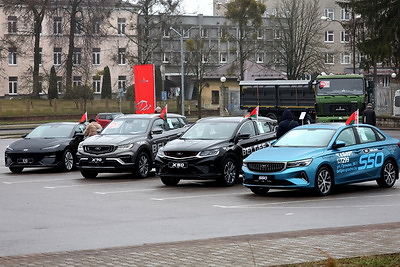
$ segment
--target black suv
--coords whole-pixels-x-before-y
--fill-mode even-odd
[[[199,120],[194,124],[179,138],[170,142],[158,151],[156,159],[156,173],[161,179],[164,184],[170,186],[177,185],[181,179],[216,179],[223,185],[228,186],[233,185],[238,179],[242,164],[244,158],[253,152],[262,148],[269,146],[269,141],[276,139],[276,131],[277,121],[269,118],[263,117],[256,119],[240,117],[210,117]]]
[[[78,166],[83,177],[88,178],[95,178],[100,173],[123,172],[132,172],[139,177],[144,178],[148,176],[153,164],[158,149],[163,146],[169,141],[177,138],[186,129],[187,122],[185,117],[177,114],[167,114],[167,122],[160,118],[160,114],[132,114],[130,115],[123,115],[116,118],[98,135],[93,136],[80,143],[77,154],[78,160]]]

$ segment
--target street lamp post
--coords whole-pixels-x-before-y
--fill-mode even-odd
[[[181,76],[181,112],[184,117],[185,113],[185,107],[184,103],[185,99],[184,80],[184,55],[183,36],[190,30],[189,28],[186,32],[182,31],[182,33],[178,32],[177,30],[172,27],[170,27],[170,29],[180,36],[180,52]]]
[[[220,97],[219,101],[220,111],[220,116],[225,116],[227,112],[226,113],[227,103],[227,91],[225,86],[226,78],[225,76],[221,76],[220,79],[221,84],[220,89]]]

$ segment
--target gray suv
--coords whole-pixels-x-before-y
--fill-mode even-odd
[[[95,178],[100,173],[131,172],[135,175],[141,178],[147,177],[153,166],[155,157],[159,148],[163,146],[169,141],[178,138],[182,132],[186,130],[187,121],[185,117],[177,114],[167,114],[167,121],[163,120],[159,114],[132,114],[130,115],[122,115],[115,119],[98,135],[89,138],[80,143],[77,154],[79,168],[83,177],[88,178]]]

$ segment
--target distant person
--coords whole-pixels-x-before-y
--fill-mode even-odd
[[[299,124],[299,123],[293,119],[293,117],[292,113],[289,109],[285,109],[281,118],[281,121],[278,126],[277,133],[277,138],[279,138],[285,134],[285,133],[294,128],[300,125]]]
[[[161,113],[161,109],[162,111],[161,107],[156,107],[155,111],[153,112],[156,113]]]
[[[98,130],[101,130],[102,128],[102,126],[98,123],[97,123],[95,119],[91,119],[90,118],[89,123],[86,127],[85,131],[84,132],[84,136],[87,137],[93,136],[98,134]]]
[[[376,124],[376,116],[375,112],[371,103],[369,103],[368,102],[367,107],[363,112],[362,121],[362,123],[367,124],[369,124],[375,126]]]

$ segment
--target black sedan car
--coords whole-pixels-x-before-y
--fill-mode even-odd
[[[161,179],[164,184],[170,186],[177,185],[181,179],[189,179],[193,180],[202,179],[214,179],[219,181],[222,185],[227,186],[233,185],[238,179],[243,159],[253,152],[268,146],[270,141],[276,139],[276,120],[264,117],[259,117],[258,119],[239,117],[210,117],[199,120],[188,129],[181,137],[166,144],[163,148],[159,149],[156,159],[156,173]]]
[[[71,171],[75,165],[77,148],[79,144],[84,138],[83,134],[85,126],[81,124],[70,122],[56,122],[43,124],[37,127],[21,139],[10,144],[5,151],[5,165],[14,173],[21,173],[24,168],[39,167],[55,167],[60,168],[64,171]]]

